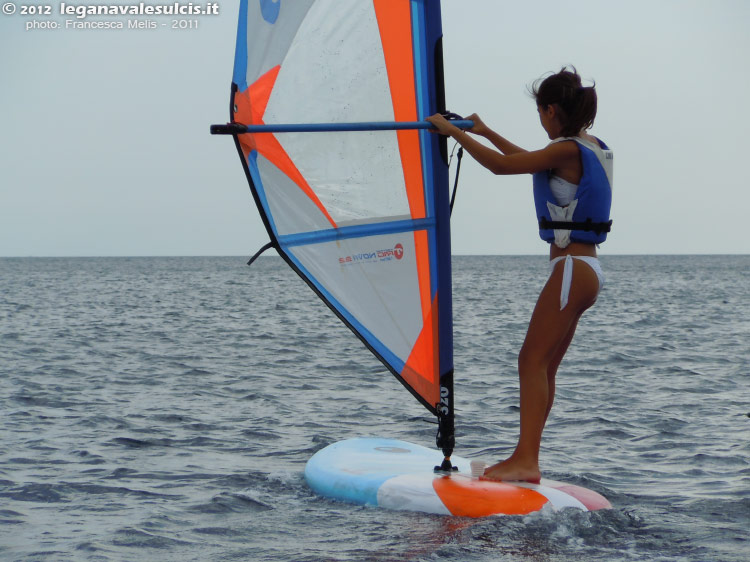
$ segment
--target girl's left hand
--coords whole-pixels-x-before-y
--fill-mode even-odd
[[[437,113],[425,119],[429,122],[435,127],[435,130],[430,130],[433,132],[437,132],[444,135],[448,136],[452,136],[456,132],[460,130],[453,125],[439,113]]]

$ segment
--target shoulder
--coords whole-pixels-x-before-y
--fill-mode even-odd
[[[607,151],[611,152],[611,149],[599,138],[589,134],[584,133],[576,137],[562,137],[552,140],[547,147],[557,146],[562,147],[557,149],[560,153],[579,154],[584,148],[598,155]]]
[[[542,149],[505,156],[503,170],[497,173],[511,174],[526,173],[534,173],[546,170],[564,168],[568,167],[579,161],[579,151],[575,142],[552,142]]]
[[[540,151],[551,155],[566,157],[578,156],[579,152],[579,144],[577,139],[572,137],[563,137],[552,140],[545,148]]]
[[[606,143],[599,138],[590,134],[585,133],[578,137],[578,142],[583,146],[596,150],[611,150],[606,144]]]

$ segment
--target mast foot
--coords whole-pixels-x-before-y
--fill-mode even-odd
[[[451,464],[450,458],[445,458],[440,466],[434,466],[434,473],[450,473],[458,471],[458,467]]]

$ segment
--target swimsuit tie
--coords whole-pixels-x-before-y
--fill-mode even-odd
[[[572,282],[573,266],[573,258],[568,254],[565,259],[561,289],[560,304],[560,310],[564,309],[568,302],[569,294]]]
[[[560,304],[560,310],[564,309],[568,303],[570,290],[572,285],[573,267],[573,258],[584,262],[593,270],[597,277],[599,284],[597,297],[604,283],[604,277],[598,259],[594,257],[584,256],[577,256],[568,255],[564,256],[559,256],[549,261],[551,273],[553,271],[556,264],[562,260],[565,260],[563,271],[563,275],[561,283]]]

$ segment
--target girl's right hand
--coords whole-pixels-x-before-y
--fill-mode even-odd
[[[480,136],[485,136],[489,131],[489,129],[484,123],[478,115],[475,113],[465,118],[474,122],[474,126],[467,131]]]

